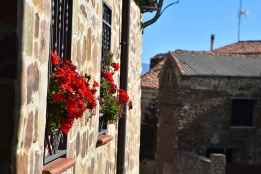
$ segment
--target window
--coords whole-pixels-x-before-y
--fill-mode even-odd
[[[70,58],[71,50],[71,41],[72,21],[72,0],[52,0],[52,6],[51,35],[51,51],[52,51],[56,50],[58,54],[62,59],[66,59]]]
[[[50,51],[56,51],[63,61],[64,60],[70,58],[71,50],[71,41],[72,19],[72,0],[52,0],[52,4],[51,37],[51,46]],[[58,158],[66,155],[67,137],[58,130],[54,132],[48,131],[47,128],[45,132],[44,153],[44,164],[52,161]],[[51,64],[49,60],[49,77],[52,70]],[[47,115],[48,118],[48,112]]]
[[[102,49],[101,70],[103,70],[103,68],[107,63],[108,65],[108,54],[110,53],[111,45],[111,28],[112,16],[112,12],[110,8],[104,3],[103,6],[103,14],[102,31]],[[102,114],[100,114],[99,123],[99,130],[100,132],[104,132],[107,128],[107,122],[104,118]]]
[[[251,99],[233,99],[232,102],[232,109],[231,122],[231,126],[253,126],[253,113],[255,104],[255,100]]]
[[[107,62],[107,56],[110,51],[111,47],[111,28],[112,16],[112,12],[110,8],[105,4],[103,4],[103,16],[102,33],[102,65],[105,65]]]

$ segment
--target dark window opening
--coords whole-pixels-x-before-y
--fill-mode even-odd
[[[255,102],[255,100],[247,99],[233,99],[232,102],[232,109],[231,122],[231,126],[253,126],[253,114]]]
[[[17,89],[19,89],[20,85],[16,83],[17,81],[18,60],[17,37],[16,31],[21,28],[17,29],[17,6],[18,8],[17,0],[8,0],[3,3],[0,7],[0,49],[1,53],[0,56],[0,94],[1,98],[0,102],[1,108],[1,120],[3,124],[0,127],[0,134],[1,138],[0,149],[0,173],[11,173],[10,169],[11,163],[11,158],[12,150],[16,148],[13,146],[12,139],[15,134],[16,130],[14,129],[15,117],[17,108],[15,107],[19,101],[18,93],[16,96]],[[12,171],[15,173],[17,171]]]
[[[17,1],[13,0],[11,0],[0,6],[0,46],[1,50],[0,59],[0,78],[16,78],[17,72],[17,60],[18,62],[17,55],[17,37],[16,33],[17,27],[16,28],[17,18]]]
[[[72,18],[72,8],[73,4],[72,0],[62,0],[64,1],[56,0],[52,0],[52,9],[51,32],[50,36],[51,38],[51,45],[50,52],[56,51],[59,56],[61,57],[62,61],[70,58],[71,52]],[[58,158],[66,156],[67,136],[62,133],[57,128],[57,131],[50,131],[46,129],[45,133],[44,154],[44,165]],[[49,77],[50,77],[52,70],[51,62],[49,60]],[[48,118],[48,112],[47,114],[47,120]]]
[[[103,4],[103,12],[102,29],[102,52],[101,67],[101,71],[105,68],[103,67],[109,63],[108,56],[110,52],[111,46],[111,28],[112,16],[112,12],[110,8],[104,3]],[[106,131],[107,129],[107,121],[103,116],[103,114],[100,114],[99,121],[99,132],[101,133]]]
[[[157,146],[157,127],[159,115],[159,105],[158,100],[152,100],[148,105],[143,112],[144,118],[142,121],[141,128],[141,134],[140,139],[141,143],[140,152],[140,159],[142,160],[147,159],[154,160],[155,158]]]
[[[149,159],[154,160],[155,158],[156,151],[157,129],[155,126],[151,125],[146,125],[142,124],[141,129],[141,138],[140,136],[141,144],[140,159]]]

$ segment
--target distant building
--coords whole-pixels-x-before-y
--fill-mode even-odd
[[[208,157],[212,153],[222,153],[226,155],[228,166],[232,163],[255,164],[261,162],[261,67],[261,57],[249,58],[246,56],[227,56],[205,55],[175,55],[170,53],[166,61],[160,76],[159,103],[160,112],[158,129],[157,166],[159,173],[168,174],[168,172],[163,172],[166,166],[171,167],[166,171],[174,171],[181,166],[180,161],[177,155],[180,152],[189,152],[199,155]]]
[[[244,55],[248,58],[257,57],[261,56],[261,41],[241,41],[236,43],[232,44],[216,49],[212,51],[195,51],[177,50],[174,52],[156,55],[151,61],[150,71],[146,73],[142,76],[142,120],[141,143],[141,150],[142,168],[146,169],[155,167],[155,160],[158,156],[157,151],[157,143],[155,144],[154,142],[159,142],[158,135],[157,137],[159,126],[159,102],[159,77],[165,63],[169,55],[176,56],[183,56],[188,55],[194,58],[198,56],[212,56],[212,58],[219,55],[221,56],[238,55]],[[152,123],[147,120],[152,120],[150,119],[157,120]]]

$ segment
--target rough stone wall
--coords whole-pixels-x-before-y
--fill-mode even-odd
[[[177,154],[177,169],[176,173],[179,174],[212,174],[211,172],[211,168],[212,162],[210,159],[200,156],[196,155],[192,153],[179,151]]]
[[[211,174],[225,174],[226,172],[226,156],[223,154],[212,154],[210,155],[211,163]]]
[[[22,72],[21,76],[22,88],[20,89],[22,98],[19,122],[17,149],[15,149],[17,170],[22,174],[41,174],[43,165],[42,161],[43,157],[46,107],[49,47],[51,5],[50,1],[42,0],[23,0],[24,9],[23,30],[20,31],[22,38],[21,48],[22,56]],[[73,127],[68,135],[67,156],[75,159],[75,167],[65,172],[67,174],[95,173],[100,174],[116,174],[117,139],[117,124],[109,124],[107,133],[113,136],[113,140],[107,144],[96,148],[98,133],[99,108],[97,108],[93,116],[89,118],[90,114],[86,113],[84,117],[74,122]],[[90,0],[85,1],[81,0],[73,0],[73,7],[72,52],[71,57],[72,61],[82,73],[90,74],[95,81],[100,81],[101,44],[102,40],[101,36],[102,30],[102,1]],[[139,173],[139,141],[140,119],[140,96],[141,50],[141,37],[140,22],[141,16],[138,8],[133,1],[131,7],[130,61],[129,65],[128,92],[134,108],[128,112],[127,117],[126,167],[125,171],[129,174],[135,174]],[[120,59],[121,13],[121,1],[117,0],[105,0],[105,2],[112,10],[112,37],[111,50],[114,55],[114,61],[119,63]],[[118,80],[119,82],[119,75],[117,75]]]
[[[225,148],[235,148],[239,149],[237,160],[241,161],[260,160],[260,126],[260,115],[259,117],[261,102],[260,91],[261,79],[215,78],[194,78],[185,78],[180,81],[178,89],[178,94],[175,98],[176,101],[174,107],[176,108],[177,124],[178,147],[184,150],[193,151],[204,156],[208,147],[215,145]],[[255,98],[257,101],[254,110],[254,124],[255,128],[250,129],[244,128],[231,128],[230,121],[232,110],[232,103],[231,99],[235,97]]]
[[[24,0],[23,3],[23,21],[21,13],[18,21],[22,21],[22,30],[18,31],[20,42],[23,46],[19,46],[22,58],[21,59],[21,72],[20,77],[22,82],[20,91],[21,93],[21,98],[18,131],[18,142],[15,142],[17,146],[15,150],[16,156],[16,169],[18,173],[25,174],[33,173],[37,174],[42,172],[42,165],[44,141],[46,106],[47,84],[48,67],[49,47],[49,37],[45,37],[50,35],[50,23],[51,15],[50,17],[51,5],[49,1],[31,0]],[[15,169],[15,164],[13,164],[13,169]],[[20,5],[19,8],[22,8]]]
[[[177,168],[176,163],[177,156],[176,151],[177,146],[176,137],[176,121],[174,113],[176,108],[172,107],[175,95],[176,95],[177,81],[175,74],[175,70],[176,71],[174,62],[167,59],[167,60],[160,75],[159,103],[160,112],[157,137],[157,153],[156,157],[157,165],[157,174],[174,174]]]
[[[209,159],[203,156],[200,156],[190,152],[179,151],[177,154],[177,169],[176,173],[179,174],[225,174],[226,172],[226,156],[222,154],[211,154]]]
[[[141,69],[142,38],[141,27],[141,17],[140,10],[133,0],[131,2],[131,7],[130,14],[131,12],[130,25],[129,51],[129,60],[128,83],[128,92],[130,95],[130,99],[133,105],[133,108],[127,112],[127,124],[126,131],[127,129],[126,139],[126,143],[125,172],[129,174],[139,174],[139,159],[140,137],[141,105],[140,106],[141,100],[141,77],[140,79]]]

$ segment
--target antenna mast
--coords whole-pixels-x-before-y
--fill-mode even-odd
[[[238,37],[237,35],[238,39],[239,42],[241,38],[240,39],[241,35],[241,25],[242,15],[244,15],[244,13],[242,9],[242,0],[240,0],[240,3],[238,15]]]

